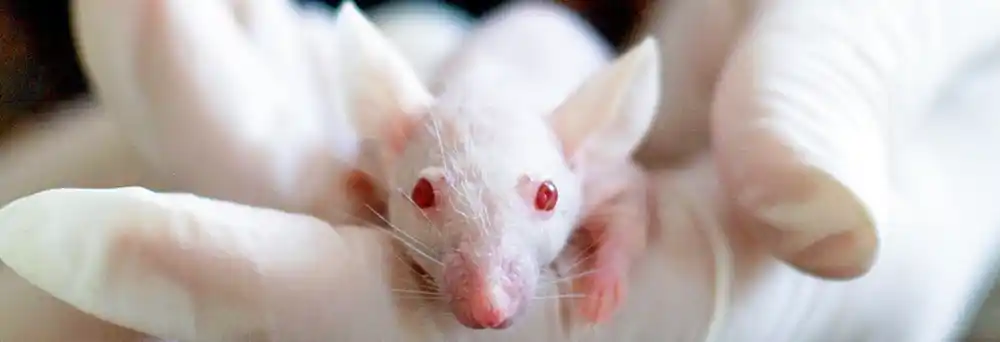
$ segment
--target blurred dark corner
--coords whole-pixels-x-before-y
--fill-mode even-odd
[[[87,94],[87,85],[77,60],[70,29],[69,0],[0,0],[0,136],[18,120],[38,117],[39,113],[59,102]],[[590,20],[607,39],[616,45],[623,44],[633,29],[635,23],[652,0],[558,0],[577,10]],[[505,1],[500,0],[449,0],[444,2],[463,9],[477,17]],[[363,9],[390,2],[385,0],[356,0],[357,4]],[[326,3],[332,5],[340,4],[340,0],[296,0],[305,3]]]

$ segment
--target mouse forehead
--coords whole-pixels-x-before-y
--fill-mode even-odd
[[[434,109],[424,122],[423,128],[425,144],[420,144],[431,155],[428,161],[435,165],[425,165],[425,167],[437,167],[450,176],[470,181],[510,182],[525,177],[553,177],[552,173],[566,166],[557,146],[557,141],[547,123],[539,113],[505,112],[496,107],[443,106]]]

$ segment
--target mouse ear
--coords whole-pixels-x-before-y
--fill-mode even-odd
[[[363,137],[375,139],[385,144],[389,152],[399,152],[408,139],[409,133],[426,111],[432,100],[432,96],[411,65],[400,52],[350,0],[340,5],[337,17],[338,35],[342,61],[340,65],[347,110],[351,115],[359,132]]]
[[[553,129],[560,140],[567,159],[572,160],[583,154],[600,158],[627,158],[643,139],[648,130],[657,111],[660,89],[659,49],[653,38],[645,38],[642,42],[590,77],[563,103],[559,106],[550,118]]]

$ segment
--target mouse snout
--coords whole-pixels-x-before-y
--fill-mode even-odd
[[[444,293],[449,296],[449,303],[453,314],[460,324],[473,329],[504,329],[512,325],[513,321],[520,315],[526,305],[531,289],[525,275],[515,262],[507,262],[491,263],[487,260],[475,260],[458,255],[445,265],[443,286]]]

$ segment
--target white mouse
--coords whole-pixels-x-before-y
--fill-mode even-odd
[[[588,209],[587,178],[602,171],[603,166],[628,163],[631,152],[643,136],[655,110],[657,62],[655,43],[646,41],[610,65],[605,62],[607,49],[576,15],[557,5],[525,2],[498,9],[463,45],[434,84],[435,103],[429,108],[388,117],[382,137],[387,151],[390,190],[388,217],[416,263],[427,275],[433,289],[444,297],[441,303],[464,327],[502,329],[511,326],[530,305],[546,269],[564,250]],[[596,291],[616,296],[617,282]]]

